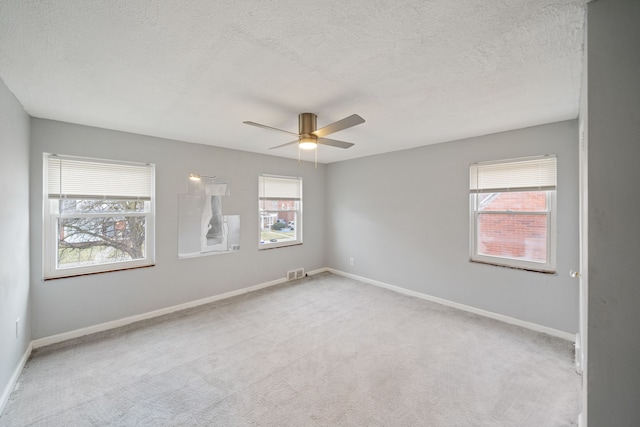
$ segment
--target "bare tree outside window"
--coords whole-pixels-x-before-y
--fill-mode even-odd
[[[60,267],[69,267],[83,265],[135,260],[144,258],[146,229],[145,206],[145,201],[111,200],[66,200],[60,200],[60,216],[58,220],[58,263]]]

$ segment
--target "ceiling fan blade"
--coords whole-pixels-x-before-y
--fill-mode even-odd
[[[246,124],[266,129],[268,129],[285,133],[298,136],[298,134],[293,132],[291,132],[284,130],[268,126],[257,123],[250,121],[245,121],[242,123]]]
[[[336,147],[345,149],[349,148],[355,144],[352,143],[324,138],[320,138],[316,141],[320,144]]]
[[[297,144],[299,143],[299,140],[295,140],[284,144],[268,148],[271,149],[275,149],[283,147],[290,145]]]
[[[363,123],[366,121],[363,118],[356,114],[354,114],[343,119],[316,130],[312,134],[318,137],[322,137]]]

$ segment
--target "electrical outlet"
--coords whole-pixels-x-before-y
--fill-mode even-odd
[[[15,328],[16,338],[20,337],[19,336],[19,325],[21,318],[19,317],[16,319],[16,323]]]
[[[350,265],[353,266],[354,266],[354,259],[352,256],[349,260]]]

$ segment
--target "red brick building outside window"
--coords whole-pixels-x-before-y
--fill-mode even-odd
[[[521,259],[543,263],[547,262],[547,231],[548,225],[547,202],[547,195],[545,191],[531,192],[487,193],[479,195],[480,205],[477,222],[477,253],[482,255]]]

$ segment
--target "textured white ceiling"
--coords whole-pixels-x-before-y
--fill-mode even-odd
[[[320,146],[319,161],[325,163],[562,120],[577,118],[580,91],[585,0],[216,0],[95,1],[79,0],[0,0],[0,76],[32,116],[274,155],[297,158],[297,146],[268,151],[269,147],[291,141],[287,135],[244,125],[245,119],[297,132],[297,114],[303,112],[317,113],[319,128],[354,113],[361,115],[366,123],[330,136],[357,144],[348,150]],[[313,154],[305,152],[303,158],[312,159]]]

